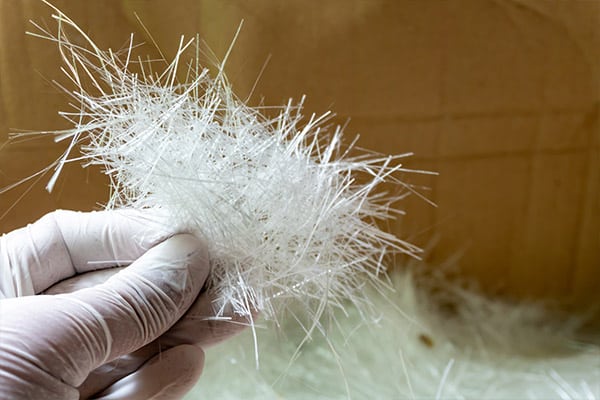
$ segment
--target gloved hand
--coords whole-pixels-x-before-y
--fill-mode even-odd
[[[213,320],[212,299],[206,295],[198,296],[209,271],[208,255],[202,243],[190,234],[177,235],[165,240],[173,234],[139,212],[127,211],[84,213],[57,211],[46,216],[34,224],[0,237],[0,348],[0,397],[14,399],[74,399],[83,398],[124,399],[177,399],[189,390],[201,373],[204,357],[202,348],[229,337],[245,326],[245,319],[232,317],[232,321]],[[106,268],[129,264],[128,268]]]

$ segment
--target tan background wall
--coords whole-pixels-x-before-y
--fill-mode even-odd
[[[415,152],[407,167],[439,171],[440,177],[405,176],[411,183],[430,187],[421,191],[438,205],[437,209],[414,197],[405,203],[408,216],[390,226],[393,231],[422,245],[437,241],[429,260],[435,265],[459,254],[460,274],[477,279],[488,292],[521,297],[549,297],[581,309],[593,302],[600,304],[600,172],[598,108],[599,100],[600,1],[394,1],[368,0],[286,1],[147,1],[143,0],[83,1],[55,0],[55,4],[74,19],[102,47],[122,48],[133,31],[140,42],[148,40],[132,12],[136,11],[167,55],[172,55],[182,33],[191,38],[197,31],[219,57],[223,56],[242,18],[245,22],[227,69],[240,97],[246,97],[267,57],[273,55],[251,101],[256,104],[263,96],[266,104],[281,104],[291,97],[308,96],[307,112],[336,111],[340,123],[351,117],[347,134],[361,133],[359,145],[386,153]],[[0,0],[0,144],[6,141],[8,130],[54,130],[68,126],[56,113],[68,109],[67,99],[47,81],[61,79],[57,51],[51,44],[24,35],[28,18],[54,25],[47,7],[34,0]],[[56,208],[90,209],[107,198],[106,180],[96,172],[69,167],[52,196],[44,192],[45,177],[0,220],[0,231],[10,231]],[[63,147],[38,139],[0,148],[0,188],[38,171],[58,157]],[[30,185],[26,184],[0,197],[0,213],[11,207]],[[143,51],[157,56],[150,45]]]

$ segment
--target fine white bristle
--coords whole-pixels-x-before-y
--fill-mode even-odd
[[[134,61],[132,37],[127,48],[118,52],[100,50],[73,21],[56,9],[59,27],[56,34],[37,25],[39,32],[34,34],[57,43],[64,62],[63,71],[76,89],[67,92],[75,101],[76,111],[61,114],[73,123],[73,129],[56,133],[57,140],[70,140],[70,146],[56,165],[55,174],[47,185],[50,191],[64,164],[73,161],[103,165],[110,178],[112,194],[106,208],[131,207],[153,211],[176,229],[191,231],[205,239],[213,262],[208,286],[218,296],[219,312],[229,303],[238,314],[248,315],[254,306],[264,317],[276,320],[288,307],[291,300],[301,303],[311,322],[305,328],[309,334],[323,314],[344,306],[346,299],[363,310],[370,305],[363,289],[370,285],[381,288],[386,285],[384,258],[386,254],[400,252],[417,257],[419,249],[380,229],[378,223],[395,216],[394,203],[413,190],[397,178],[404,170],[398,160],[408,155],[383,156],[343,146],[342,129],[329,130],[332,113],[302,119],[302,101],[296,105],[290,101],[274,119],[266,117],[260,108],[250,107],[235,96],[220,65],[215,76],[199,66],[198,57],[185,64],[184,53],[198,45],[197,41],[181,39],[176,56],[158,73],[154,62]],[[373,191],[383,182],[393,182],[400,190],[392,197]],[[180,71],[187,77],[180,82],[177,77]],[[71,40],[69,35],[78,35],[78,40]]]

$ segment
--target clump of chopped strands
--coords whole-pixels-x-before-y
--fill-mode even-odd
[[[62,114],[74,123],[73,129],[54,133],[57,140],[70,140],[68,149],[55,165],[55,172],[47,187],[51,190],[64,164],[73,161],[102,165],[111,181],[111,196],[106,209],[130,207],[156,213],[176,229],[194,232],[208,243],[212,266],[208,287],[217,295],[220,313],[229,304],[237,314],[248,315],[254,307],[266,318],[277,320],[293,302],[300,302],[308,315],[307,333],[318,326],[320,317],[344,306],[348,300],[362,311],[371,305],[363,290],[369,285],[380,289],[388,285],[384,264],[385,254],[401,252],[417,257],[419,249],[380,229],[378,222],[394,217],[399,211],[393,205],[414,190],[397,178],[404,171],[398,160],[409,155],[383,156],[342,146],[342,128],[329,131],[332,115],[328,113],[303,120],[301,104],[287,103],[276,118],[267,118],[259,108],[249,106],[235,96],[220,64],[216,75],[199,65],[198,55],[187,64],[183,63],[184,52],[198,50],[198,40],[181,40],[177,53],[160,73],[152,72],[152,61],[133,60],[133,35],[128,47],[119,52],[101,50],[72,20],[56,9],[57,34],[36,24],[39,32],[33,34],[57,43],[64,62],[63,71],[77,89],[67,92],[76,102],[76,111]],[[374,191],[383,181],[398,185],[400,194],[391,196]],[[177,79],[178,71],[187,69],[187,78],[182,82]],[[85,44],[71,40],[68,33],[77,35]]]

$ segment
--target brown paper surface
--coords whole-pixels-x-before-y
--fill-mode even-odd
[[[139,41],[150,41],[134,16],[136,11],[167,57],[174,54],[181,33],[191,38],[197,31],[219,57],[223,57],[242,18],[245,22],[226,69],[240,98],[248,96],[268,55],[272,56],[251,98],[250,103],[280,104],[307,94],[307,113],[334,110],[340,123],[350,119],[346,134],[360,133],[359,145],[385,153],[416,153],[405,164],[409,168],[439,171],[439,177],[405,175],[407,180],[438,205],[433,207],[414,196],[405,203],[407,216],[390,224],[390,230],[423,246],[435,243],[427,261],[434,265],[451,261],[460,275],[476,279],[487,292],[521,298],[548,298],[581,309],[600,301],[600,171],[598,111],[599,88],[600,1],[332,1],[201,1],[189,0],[58,1],[54,3],[71,17],[102,47],[122,48],[133,31]],[[0,0],[0,142],[4,143],[10,130],[56,130],[69,126],[56,113],[68,109],[67,98],[48,81],[64,82],[55,45],[23,35],[30,18],[54,26],[48,8],[37,1]],[[10,231],[56,208],[91,209],[107,199],[107,181],[98,173],[73,165],[67,168],[54,193],[48,195],[43,189],[48,177],[44,177],[15,205],[16,200],[31,186],[27,183],[0,197],[0,214],[11,208],[0,222],[1,231]],[[63,147],[46,139],[6,145],[0,149],[0,188],[44,168],[61,154]],[[144,52],[157,57],[151,45]]]

